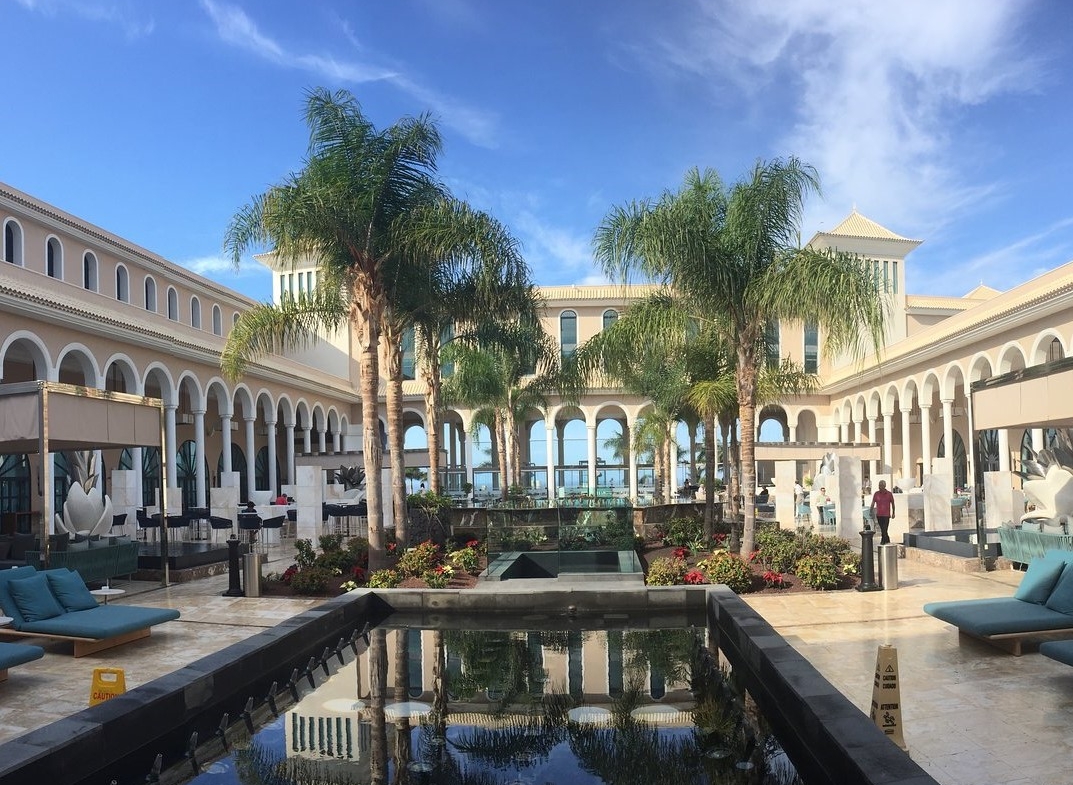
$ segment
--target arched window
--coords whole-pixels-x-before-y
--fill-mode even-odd
[[[167,293],[167,315],[170,320],[177,321],[179,320],[177,293],[174,287],[169,287]]]
[[[146,310],[155,313],[157,310],[157,294],[155,280],[147,276],[145,280],[144,289],[144,305]]]
[[[14,219],[10,219],[4,223],[4,260],[8,262],[19,266],[23,266],[23,237],[20,225]]]
[[[92,252],[87,251],[84,255],[83,262],[83,283],[84,289],[95,292],[98,291],[98,264],[97,259]]]
[[[117,265],[116,269],[115,290],[116,299],[121,302],[129,303],[129,279],[128,272],[125,266],[121,265]]]
[[[566,358],[573,355],[577,347],[577,314],[573,311],[563,311],[560,317],[560,341],[562,357]]]
[[[215,336],[222,336],[222,312],[219,305],[214,304],[212,310],[212,330]]]
[[[1064,358],[1064,350],[1061,342],[1059,338],[1055,337],[1051,341],[1048,348],[1047,362],[1053,362]]]
[[[191,298],[190,307],[190,316],[191,326],[197,329],[200,329],[202,320],[201,315],[201,307],[199,298],[195,296]]]
[[[46,273],[49,277],[62,279],[63,275],[62,268],[62,246],[57,237],[50,237],[47,242],[46,247]]]
[[[603,324],[602,329],[606,330],[614,324],[617,320],[619,315],[617,311],[613,309],[604,310],[603,317]]]
[[[233,315],[232,322],[232,326],[236,325],[240,317],[240,314],[236,311]]]

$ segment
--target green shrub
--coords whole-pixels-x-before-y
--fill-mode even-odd
[[[861,566],[861,555],[853,551],[849,551],[842,555],[839,562],[839,567],[843,575],[859,575]]]
[[[346,549],[351,555],[354,564],[363,567],[368,567],[369,542],[366,538],[358,537],[354,537],[347,542]]]
[[[326,593],[333,574],[331,570],[318,566],[298,570],[291,580],[291,586],[295,593],[302,595],[316,595]]]
[[[798,560],[804,554],[801,539],[792,532],[774,527],[765,527],[756,534],[756,550],[760,563],[770,570],[781,573],[791,571]]]
[[[820,590],[836,588],[839,581],[839,572],[835,563],[829,556],[821,555],[802,556],[795,567],[794,573],[803,584],[811,588]]]
[[[448,554],[447,558],[451,565],[467,573],[475,575],[479,572],[480,555],[476,548],[470,547],[463,547]]]
[[[316,558],[316,553],[310,539],[298,539],[295,543],[296,554],[295,561],[299,570],[308,569],[314,565]]]
[[[697,568],[704,572],[710,583],[727,585],[731,590],[738,594],[749,592],[753,587],[753,574],[749,565],[738,556],[725,552],[719,552],[698,563]]]
[[[441,564],[426,572],[421,576],[429,588],[440,589],[447,587],[454,573],[453,569],[448,565]]]
[[[404,576],[421,576],[435,567],[439,560],[439,547],[430,541],[426,541],[405,551],[398,559],[397,568],[398,572]]]
[[[846,554],[853,552],[850,542],[844,538],[823,536],[809,532],[804,539],[804,554],[809,555],[826,556],[831,558],[836,564],[841,562]]]
[[[648,585],[661,586],[677,585],[683,582],[687,567],[685,560],[662,557],[654,560],[649,566],[646,582]]]
[[[388,589],[398,587],[402,580],[402,576],[395,570],[389,569],[374,571],[369,577],[368,583],[368,587],[372,589]]]
[[[688,546],[692,543],[702,540],[704,536],[702,520],[695,518],[676,518],[669,521],[666,525],[666,531],[663,538],[665,544],[680,546]]]

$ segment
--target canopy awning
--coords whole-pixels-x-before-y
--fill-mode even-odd
[[[162,438],[162,400],[54,382],[35,381],[0,385],[0,453],[28,453],[107,449],[144,446],[160,446]]]
[[[819,461],[827,452],[845,458],[853,457],[863,460],[878,460],[882,458],[880,444],[855,443],[849,444],[833,443],[780,442],[756,442],[755,447],[755,460],[772,460]]]
[[[1073,427],[1073,357],[992,377],[972,384],[973,426],[975,431],[993,429],[1047,427],[1054,428]]]

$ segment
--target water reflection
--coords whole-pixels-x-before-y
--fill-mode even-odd
[[[285,744],[275,749],[260,737],[251,748],[237,753],[235,766],[241,783],[367,783],[376,784],[566,782],[579,783],[798,783],[774,738],[707,649],[702,634],[694,630],[563,632],[414,631],[377,629],[370,632],[368,649],[293,707],[282,726]]]

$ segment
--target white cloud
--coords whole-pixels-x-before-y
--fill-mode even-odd
[[[232,265],[230,260],[218,255],[207,255],[178,263],[183,267],[199,275],[214,278],[224,274],[236,277],[250,276],[255,273],[259,275],[264,275],[264,268],[253,262],[244,263],[237,271]]]
[[[134,40],[151,35],[155,28],[155,23],[152,17],[145,17],[146,3],[134,3],[129,0],[16,0],[23,8],[49,16],[55,16],[66,13],[70,13],[87,20],[115,25],[122,29],[127,39]]]
[[[976,148],[961,124],[976,106],[1007,92],[1034,90],[1041,75],[1040,60],[1016,48],[1023,3],[1016,0],[901,0],[897,2],[806,0],[756,0],[747,3],[721,0],[699,4],[688,30],[662,37],[658,47],[665,65],[703,77],[724,92],[727,85],[747,98],[748,111],[780,114],[775,122],[780,134],[772,154],[793,153],[817,167],[822,177],[827,205],[813,201],[806,225],[831,224],[845,217],[853,203],[901,233],[934,231],[941,217],[948,219],[997,195],[1003,184],[973,181],[965,170],[989,150]]]
[[[336,58],[323,54],[291,52],[281,43],[261,31],[241,7],[211,0],[201,0],[201,5],[211,19],[221,40],[282,67],[306,71],[328,80],[357,84],[373,81],[383,81],[393,85],[441,118],[445,125],[454,129],[475,144],[487,148],[495,147],[498,118],[492,113],[466,106],[455,97],[443,94],[423,85],[395,69],[364,62]],[[349,23],[341,26],[346,40],[359,51],[363,48]]]
[[[525,258],[534,272],[536,279],[548,283],[572,283],[579,277],[583,278],[600,274],[594,270],[590,236],[573,233],[565,229],[549,225],[529,210],[522,210],[512,224],[523,245]]]

